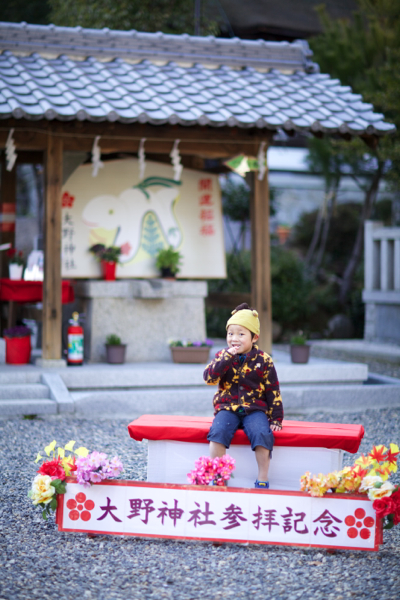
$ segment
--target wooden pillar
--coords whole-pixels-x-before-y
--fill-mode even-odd
[[[267,170],[262,181],[258,180],[258,173],[251,173],[251,196],[250,206],[252,242],[252,306],[258,310],[261,326],[259,348],[271,354],[272,346],[272,312],[271,289],[270,248],[269,213],[269,187]]]
[[[49,134],[46,152],[45,171],[45,179],[46,183],[45,200],[44,247],[44,271],[43,294],[43,332],[42,355],[43,360],[61,360],[62,333],[61,272],[61,198],[62,176],[63,143],[61,138]]]

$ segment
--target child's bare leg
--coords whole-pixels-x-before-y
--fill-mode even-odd
[[[212,458],[221,457],[225,455],[226,451],[226,449],[224,445],[217,442],[215,442],[211,441],[209,445],[210,457]]]
[[[262,446],[256,446],[255,451],[256,458],[258,466],[258,481],[264,482],[268,481],[268,476],[270,461],[270,451],[266,448]]]

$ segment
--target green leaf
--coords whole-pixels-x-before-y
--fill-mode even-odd
[[[60,494],[65,494],[66,492],[66,485],[65,483],[61,483],[59,487],[58,488],[57,493]]]
[[[50,485],[56,488],[62,483],[61,479],[54,479],[51,483]]]
[[[56,510],[57,506],[57,497],[53,497],[49,505],[50,509],[54,511]]]
[[[374,487],[379,489],[380,488],[382,487],[383,483],[384,482],[376,482],[374,485]]]
[[[42,512],[42,515],[43,519],[47,521],[48,520],[47,513],[47,512],[45,508]]]

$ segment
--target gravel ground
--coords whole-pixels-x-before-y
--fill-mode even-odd
[[[39,509],[32,506],[26,495],[36,470],[33,460],[37,452],[54,438],[62,445],[74,438],[78,445],[120,455],[125,467],[124,479],[145,479],[147,444],[134,442],[128,435],[125,420],[82,420],[64,417],[31,420],[13,419],[0,421],[0,600],[43,600],[56,598],[61,600],[160,599],[188,600],[229,598],[242,599],[341,599],[395,600],[399,599],[400,553],[400,526],[384,533],[384,543],[378,553],[335,551],[269,546],[242,546],[230,544],[215,546],[210,543],[165,541],[149,541],[141,539],[105,536],[89,538],[84,534],[58,533],[53,519],[43,522]],[[317,413],[307,416],[307,420],[352,423],[362,423],[367,431],[359,452],[368,452],[372,444],[399,441],[400,423],[400,409],[342,414]],[[345,463],[350,464],[354,459],[354,455],[345,455]]]

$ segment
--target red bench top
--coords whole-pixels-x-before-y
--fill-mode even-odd
[[[283,429],[279,432],[274,432],[275,446],[310,447],[318,447],[330,449],[340,449],[352,453],[356,453],[364,435],[364,429],[362,425],[356,424],[318,423],[299,421],[283,420]],[[166,415],[143,415],[128,425],[129,436],[137,441],[148,440],[167,440],[194,443],[207,443],[207,435],[214,417],[197,417]],[[249,441],[243,430],[237,430],[231,444],[242,445],[248,445]]]

